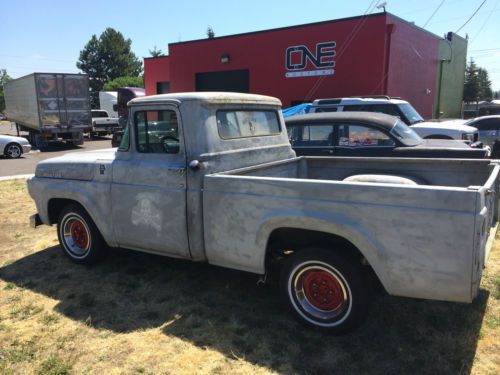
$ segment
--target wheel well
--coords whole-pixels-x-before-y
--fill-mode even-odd
[[[82,205],[76,201],[75,200],[58,198],[55,198],[48,201],[48,213],[50,224],[52,224],[56,223],[60,213],[64,207],[65,207],[70,204],[74,204],[78,205],[84,209]]]
[[[307,248],[328,248],[356,262],[361,262],[367,265],[367,261],[357,247],[353,245],[350,241],[340,236],[328,233],[316,231],[293,228],[281,228],[273,231],[269,237],[266,254],[266,268],[273,264],[282,260],[288,255]]]
[[[453,140],[453,138],[449,136],[443,135],[431,135],[427,136],[423,139],[440,139]]]

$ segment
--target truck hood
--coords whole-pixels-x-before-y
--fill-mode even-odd
[[[111,149],[104,149],[93,151],[75,152],[42,161],[37,164],[35,173],[35,177],[83,180],[89,181],[97,178],[100,180],[106,179],[106,176],[111,176],[112,164],[115,158],[117,150],[115,147]]]
[[[411,126],[411,128],[422,129],[439,129],[444,130],[459,131],[465,133],[473,133],[478,130],[473,127],[464,124],[466,120],[448,120],[450,121],[434,122],[421,122]]]

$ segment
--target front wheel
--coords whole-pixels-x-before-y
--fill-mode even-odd
[[[4,153],[6,155],[5,156],[11,159],[16,159],[21,157],[22,153],[22,149],[20,145],[13,143],[6,145]]]
[[[358,327],[365,318],[368,310],[368,296],[365,278],[361,266],[331,251],[323,249],[304,249],[288,258],[282,270],[280,282],[282,296],[296,318],[302,323],[308,326],[332,333],[343,333],[351,331]]]
[[[76,204],[72,204],[65,207],[62,211],[59,216],[57,227],[58,237],[63,252],[72,260],[77,263],[86,264],[91,264],[96,262],[102,258],[106,254],[107,246],[99,231],[91,218],[83,208]]]

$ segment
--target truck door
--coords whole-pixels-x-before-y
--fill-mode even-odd
[[[120,247],[136,249],[173,256],[189,257],[189,252],[186,217],[186,157],[179,114],[176,107],[163,106],[157,108],[147,107],[139,107],[131,113],[127,128],[113,164],[113,180],[111,190],[113,226],[116,240]]]

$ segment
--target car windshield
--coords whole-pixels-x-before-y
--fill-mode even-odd
[[[412,125],[419,122],[423,122],[424,120],[420,115],[410,104],[406,103],[407,104],[400,104],[398,105],[399,109],[403,112],[404,116],[409,120],[410,124],[411,125]]]
[[[408,146],[415,146],[421,144],[423,141],[421,137],[412,129],[401,121],[399,119],[395,125],[390,132],[396,137],[403,143]]]

